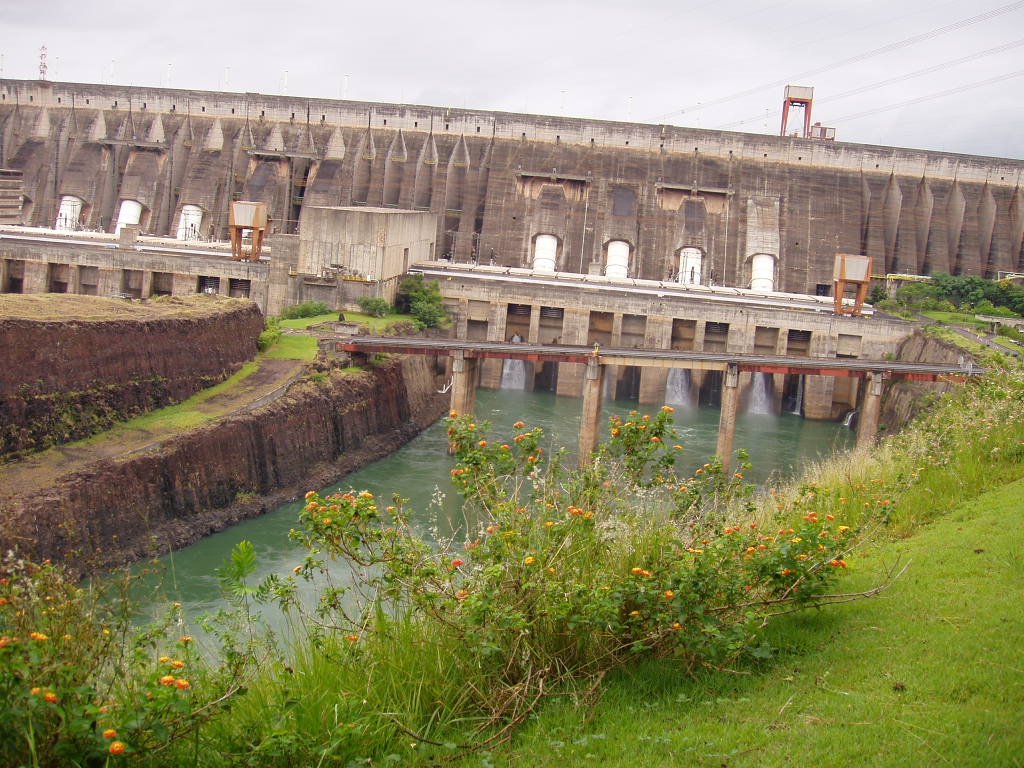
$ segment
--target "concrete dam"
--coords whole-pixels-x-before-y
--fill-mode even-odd
[[[505,342],[513,335],[535,342],[877,360],[893,355],[912,327],[896,320],[832,314],[833,260],[837,252],[871,256],[874,274],[944,272],[990,276],[1024,269],[1024,199],[1021,161],[789,137],[422,106],[9,79],[0,82],[0,225],[0,247],[0,292],[65,292],[132,297],[203,292],[251,298],[268,314],[310,299],[352,309],[363,295],[392,298],[400,276],[413,269],[439,281],[458,339]],[[838,418],[862,399],[857,382],[776,373],[763,394],[775,411],[791,400],[810,418]],[[227,244],[231,203],[241,200],[264,203],[273,220],[264,259],[233,262]],[[663,371],[618,366],[607,385],[613,395],[660,403],[677,383]],[[580,396],[584,380],[577,364],[563,363],[533,370],[524,385]],[[716,399],[718,376],[694,372],[689,397]],[[488,363],[478,373],[484,386],[498,386],[502,367]]]

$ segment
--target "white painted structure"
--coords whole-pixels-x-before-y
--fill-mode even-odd
[[[533,269],[536,272],[549,273],[554,273],[555,269],[557,253],[557,239],[554,235],[545,234],[536,236],[534,247],[533,264]]]
[[[751,263],[751,290],[759,292],[773,292],[775,288],[775,268],[776,260],[774,255],[763,253],[757,253],[753,255]]]
[[[699,248],[691,247],[686,247],[681,249],[680,254],[680,266],[678,283],[698,285],[702,282],[701,274],[702,272],[702,253]]]
[[[143,207],[140,202],[133,200],[123,200],[120,207],[115,227],[114,233],[118,235],[123,227],[133,225],[137,225],[140,223]]]
[[[201,226],[204,212],[202,208],[196,205],[188,204],[182,206],[176,236],[177,240],[190,241],[194,241],[200,238]]]
[[[629,244],[624,241],[616,240],[608,242],[607,251],[607,257],[605,273],[607,277],[619,279],[624,279],[628,276],[629,256]]]
[[[55,224],[55,229],[67,231],[72,231],[78,228],[79,223],[84,201],[80,198],[70,195],[66,195],[61,198],[60,206]]]

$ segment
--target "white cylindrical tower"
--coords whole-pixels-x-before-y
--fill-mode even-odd
[[[203,217],[203,209],[197,205],[187,204],[182,206],[176,237],[180,240],[195,240],[199,239],[201,226]]]
[[[768,254],[759,253],[753,255],[751,269],[751,290],[762,292],[773,292],[775,289],[775,256]]]
[[[553,235],[546,234],[542,235],[538,235],[535,240],[533,262],[533,270],[537,272],[551,273],[555,272],[556,259],[557,255],[557,238]]]
[[[628,276],[629,258],[629,244],[624,241],[616,240],[608,242],[607,251],[606,269],[605,272],[606,276],[618,279],[624,279]]]
[[[65,195],[61,199],[58,213],[55,224],[55,229],[68,231],[76,229],[78,227],[84,201],[80,198],[70,195]]]
[[[701,276],[702,272],[702,253],[699,248],[691,247],[687,247],[680,250],[680,268],[678,282],[685,284],[701,284],[702,280]]]
[[[120,207],[114,231],[117,235],[124,226],[133,225],[139,225],[143,208],[140,202],[133,200],[123,200]]]

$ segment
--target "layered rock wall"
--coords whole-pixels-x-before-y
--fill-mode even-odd
[[[82,472],[70,476],[40,496],[19,499],[0,523],[0,552],[12,548],[33,559],[52,558],[87,572],[180,547],[241,519],[261,514],[309,489],[322,486],[394,450],[446,411],[446,398],[436,393],[434,372],[427,358],[412,357],[405,360],[395,359],[361,373],[330,372],[322,381],[305,381],[292,386],[284,396],[257,411],[241,414],[188,433],[153,450],[124,458],[99,462]]]
[[[209,311],[182,311],[181,315],[135,319],[85,319],[41,320],[0,315],[0,423],[0,458],[86,437],[132,415],[184,400],[201,389],[225,379],[255,355],[264,320],[256,305],[248,301],[210,299]]]
[[[885,389],[879,426],[885,434],[892,434],[900,430],[919,414],[928,401],[948,392],[959,384],[947,381],[928,382],[896,381],[888,384]],[[957,365],[963,360],[965,353],[963,349],[918,331],[901,343],[897,356],[898,361],[911,363],[918,362],[938,364]]]

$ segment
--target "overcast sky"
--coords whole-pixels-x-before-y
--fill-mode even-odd
[[[117,0],[0,0],[0,49],[3,77],[38,78],[41,45],[48,48],[48,79],[278,94],[549,114],[779,134],[784,84],[814,86],[813,121],[836,128],[838,140],[1024,159],[1024,0],[640,0],[562,0],[387,2],[251,0],[247,3],[189,0],[146,2]]]

